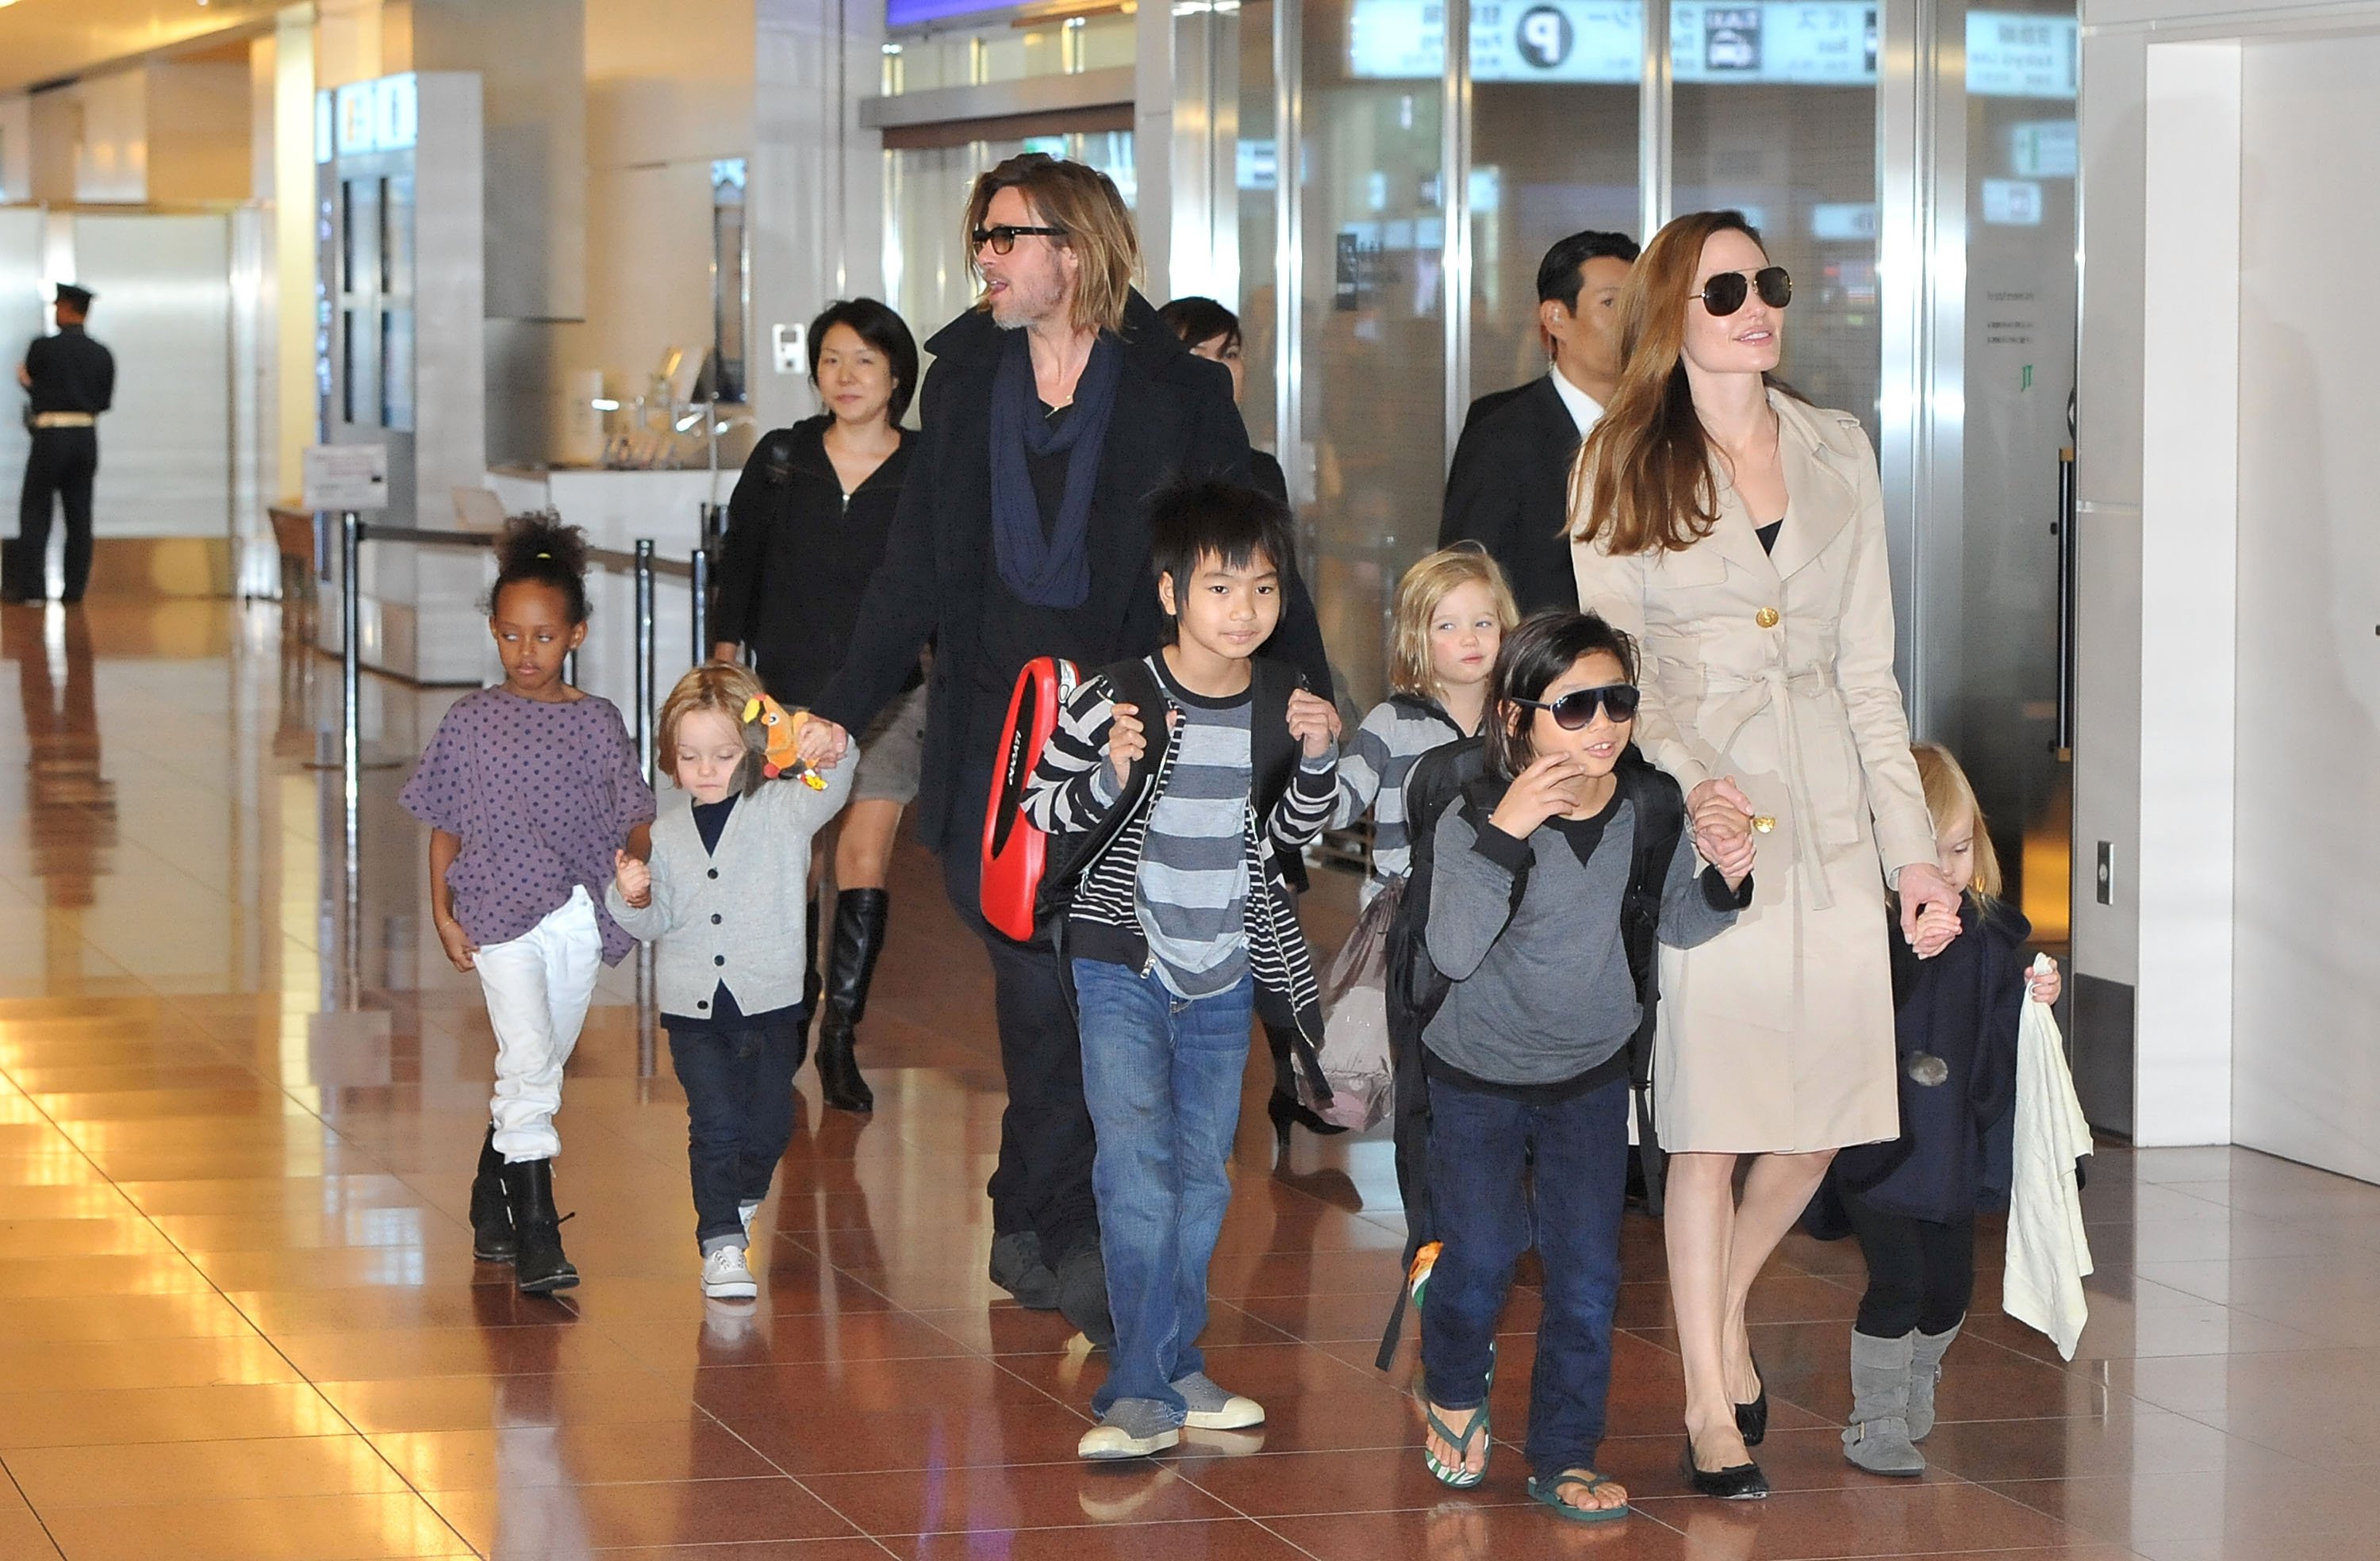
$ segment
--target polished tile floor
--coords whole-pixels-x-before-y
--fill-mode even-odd
[[[2097,1561],[2347,1561],[2380,1554],[2380,1191],[2243,1151],[2101,1152],[2092,1168],[2093,1323],[2072,1364],[1996,1313],[1997,1271],[1984,1275],[1983,1311],[1950,1358],[1926,1477],[1895,1483],[1850,1470],[1837,1448],[1857,1252],[1795,1240],[1756,1294],[1757,1346],[1777,1398],[1768,1503],[1730,1507],[1684,1495],[1675,1467],[1679,1393],[1655,1226],[1632,1218],[1607,1467],[1632,1485],[1638,1512],[1621,1526],[1572,1529],[1525,1503],[1511,1444],[1476,1493],[1449,1493],[1423,1473],[1405,1379],[1371,1367],[1402,1238],[1386,1143],[1299,1140],[1277,1160],[1253,1075],[1208,1339],[1216,1375],[1271,1409],[1262,1432],[1206,1438],[1158,1461],[1092,1470],[1071,1457],[1100,1366],[1054,1317],[1020,1312],[987,1282],[984,1200],[1001,1100],[982,958],[947,914],[924,858],[902,860],[892,934],[863,1047],[880,1107],[868,1121],[820,1111],[806,1077],[803,1129],[760,1221],[759,1306],[706,1305],[696,1285],[681,1095],[638,1025],[629,973],[609,976],[568,1083],[559,1182],[585,1284],[560,1301],[528,1301],[471,1258],[462,1208],[485,1105],[489,1041],[474,988],[441,963],[422,914],[421,840],[392,805],[401,768],[365,775],[360,916],[346,936],[335,778],[310,768],[334,693],[325,662],[285,648],[270,609],[92,607],[0,612],[22,720],[1,719],[0,870],[0,1557],[330,1561],[390,1556],[954,1557],[1615,1557],[2065,1556]],[[376,750],[409,755],[443,701],[372,684],[368,710]],[[1531,1296],[1512,1304],[1495,1423],[1509,1437],[1524,1425]],[[1313,908],[1322,938],[1344,927],[1347,882],[1328,877]]]

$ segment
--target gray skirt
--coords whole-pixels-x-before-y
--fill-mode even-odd
[[[905,806],[914,802],[919,789],[928,708],[928,686],[924,684],[896,697],[859,737],[860,756],[853,784],[850,802],[885,801]]]

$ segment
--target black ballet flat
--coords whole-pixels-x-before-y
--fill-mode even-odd
[[[1764,1439],[1768,1421],[1769,1407],[1764,1374],[1760,1372],[1755,1356],[1753,1360],[1754,1370],[1760,1387],[1755,1399],[1749,1403],[1740,1403],[1733,1406],[1735,1422],[1741,1436],[1747,1447],[1758,1446]]]
[[[1682,1468],[1694,1492],[1699,1494],[1724,1500],[1757,1500],[1767,1498],[1770,1493],[1769,1483],[1756,1462],[1748,1462],[1714,1470],[1705,1470],[1697,1467],[1690,1433],[1682,1454]]]

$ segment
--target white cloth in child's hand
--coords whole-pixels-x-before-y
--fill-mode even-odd
[[[2071,1360],[2088,1316],[2082,1279],[2095,1271],[2079,1204],[2077,1159],[2093,1152],[2090,1129],[2076,1097],[2058,1027],[2046,1003],[2027,1001],[2020,1020],[2010,1207],[2008,1221],[2002,1303],[2006,1314],[2042,1332],[2056,1344],[2063,1360]],[[2054,967],[2046,956],[2038,956],[2033,970]]]

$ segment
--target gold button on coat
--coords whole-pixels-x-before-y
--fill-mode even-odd
[[[1755,623],[1764,629],[1775,627],[1780,621],[1780,613],[1774,607],[1763,607],[1756,611]]]

